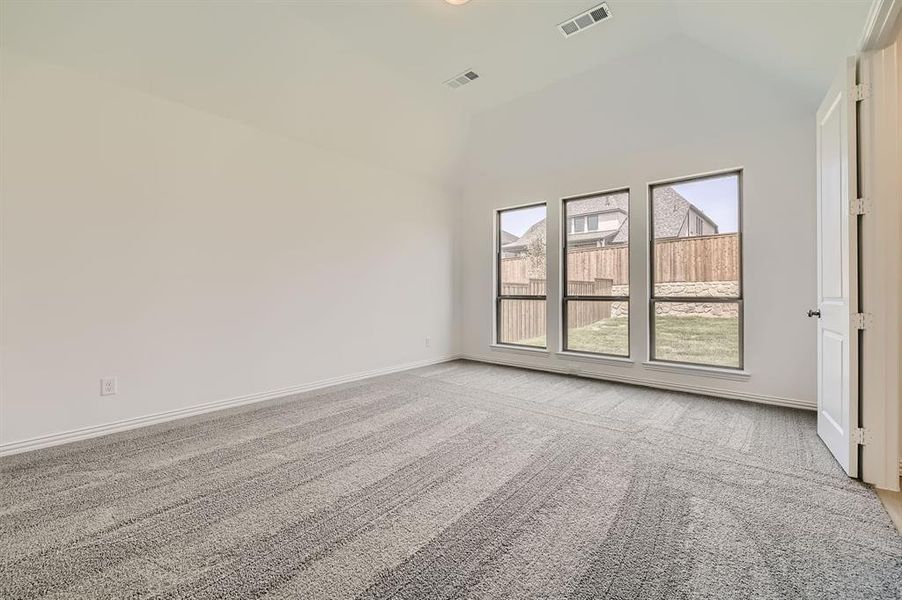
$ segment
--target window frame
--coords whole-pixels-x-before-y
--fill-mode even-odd
[[[495,209],[495,236],[494,249],[495,253],[494,318],[495,322],[494,331],[494,345],[499,346],[540,351],[547,351],[548,341],[548,324],[546,318],[545,346],[539,346],[501,341],[501,308],[503,300],[543,300],[547,313],[548,259],[547,241],[548,211],[547,202],[534,202],[525,204]],[[546,274],[546,294],[542,295],[506,295],[502,294],[501,262],[502,258],[501,241],[501,219],[502,213],[531,208],[545,206],[546,246],[545,266]]]
[[[560,351],[564,353],[570,353],[608,358],[623,359],[629,360],[632,356],[631,335],[631,317],[632,309],[629,292],[633,289],[631,278],[631,266],[632,252],[631,243],[632,236],[629,236],[627,244],[627,273],[628,291],[627,295],[589,296],[578,295],[572,296],[568,294],[568,245],[567,240],[568,234],[585,232],[569,232],[567,224],[571,220],[567,212],[567,202],[623,193],[627,194],[627,219],[629,219],[629,204],[631,200],[631,190],[629,186],[617,188],[562,198],[560,202],[560,210],[564,224],[560,248],[561,252],[560,263],[561,282],[560,289],[560,316],[561,320],[560,335]],[[568,320],[567,305],[571,301],[627,302],[627,351],[626,355],[620,354],[596,352],[568,348]]]
[[[648,202],[647,220],[648,224],[648,330],[648,359],[650,363],[658,364],[688,366],[710,369],[723,369],[733,371],[744,371],[745,364],[744,355],[744,259],[743,186],[744,173],[742,167],[649,183],[647,188]],[[684,296],[657,296],[655,290],[654,189],[682,183],[721,178],[727,176],[737,176],[737,229],[739,252],[738,293],[736,297]],[[738,310],[738,366],[730,366],[696,362],[659,359],[655,357],[655,310],[657,302],[664,303],[685,303],[708,304],[716,303],[737,304]]]

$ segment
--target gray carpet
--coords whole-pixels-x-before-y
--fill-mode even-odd
[[[653,390],[467,362],[454,362],[0,460],[0,598],[559,598],[788,598],[878,599],[902,597],[902,541],[872,491],[844,476],[816,437],[814,413]]]

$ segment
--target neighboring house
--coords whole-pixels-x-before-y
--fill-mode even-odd
[[[504,230],[500,230],[500,239],[502,250],[502,258],[512,258],[525,253],[525,249],[523,252],[505,250],[509,245],[515,243],[519,238],[515,235]]]
[[[628,215],[629,196],[625,193],[570,201],[567,205],[568,214],[567,233],[569,247],[600,247],[626,243],[628,239],[629,220]],[[703,212],[670,187],[654,189],[655,208],[654,221],[656,239],[718,234],[718,225]],[[520,238],[508,242],[502,230],[502,257],[507,258],[525,255],[529,246],[537,241],[545,242],[545,219],[531,226]]]
[[[501,245],[503,246],[507,244],[511,243],[517,240],[519,238],[513,234],[503,230],[501,230]]]
[[[568,220],[567,224],[568,246],[573,247],[589,246],[599,247],[628,242],[628,222],[629,198],[628,194],[623,193],[579,200],[572,200],[567,203]]]
[[[709,235],[713,235],[719,232],[717,224],[700,209],[691,203],[669,186],[654,189],[654,212],[653,219],[656,239]]]
[[[519,238],[514,237],[512,241],[505,243],[504,239],[504,234],[508,233],[502,230],[502,235],[501,258],[512,258],[526,255],[529,245],[538,242],[545,243],[545,218],[533,225]]]

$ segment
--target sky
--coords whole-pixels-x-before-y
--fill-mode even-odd
[[[736,175],[727,176],[690,182],[671,186],[674,190],[700,209],[718,225],[719,233],[736,233],[738,223],[738,179]]]
[[[676,191],[700,209],[718,225],[719,233],[733,233],[737,231],[738,219],[737,201],[738,191],[738,179],[736,175],[727,176],[694,181],[670,186]],[[545,218],[546,209],[543,205],[530,208],[503,212],[501,216],[501,228],[519,238],[532,225]]]
[[[545,218],[546,214],[546,206],[538,206],[525,209],[508,211],[501,214],[501,229],[519,237],[522,236],[528,228],[537,222]]]

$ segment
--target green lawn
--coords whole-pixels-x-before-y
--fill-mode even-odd
[[[659,360],[671,360],[731,367],[739,367],[739,330],[738,317],[657,316],[657,322],[655,358]]]
[[[568,350],[610,354],[628,356],[628,341],[627,318],[611,318],[595,322],[586,326],[568,331]]]
[[[657,316],[655,359],[732,367],[739,367],[738,318],[732,317]],[[612,318],[570,331],[568,338],[568,350],[627,355],[627,318]],[[545,346],[545,336],[520,342],[527,345]]]

